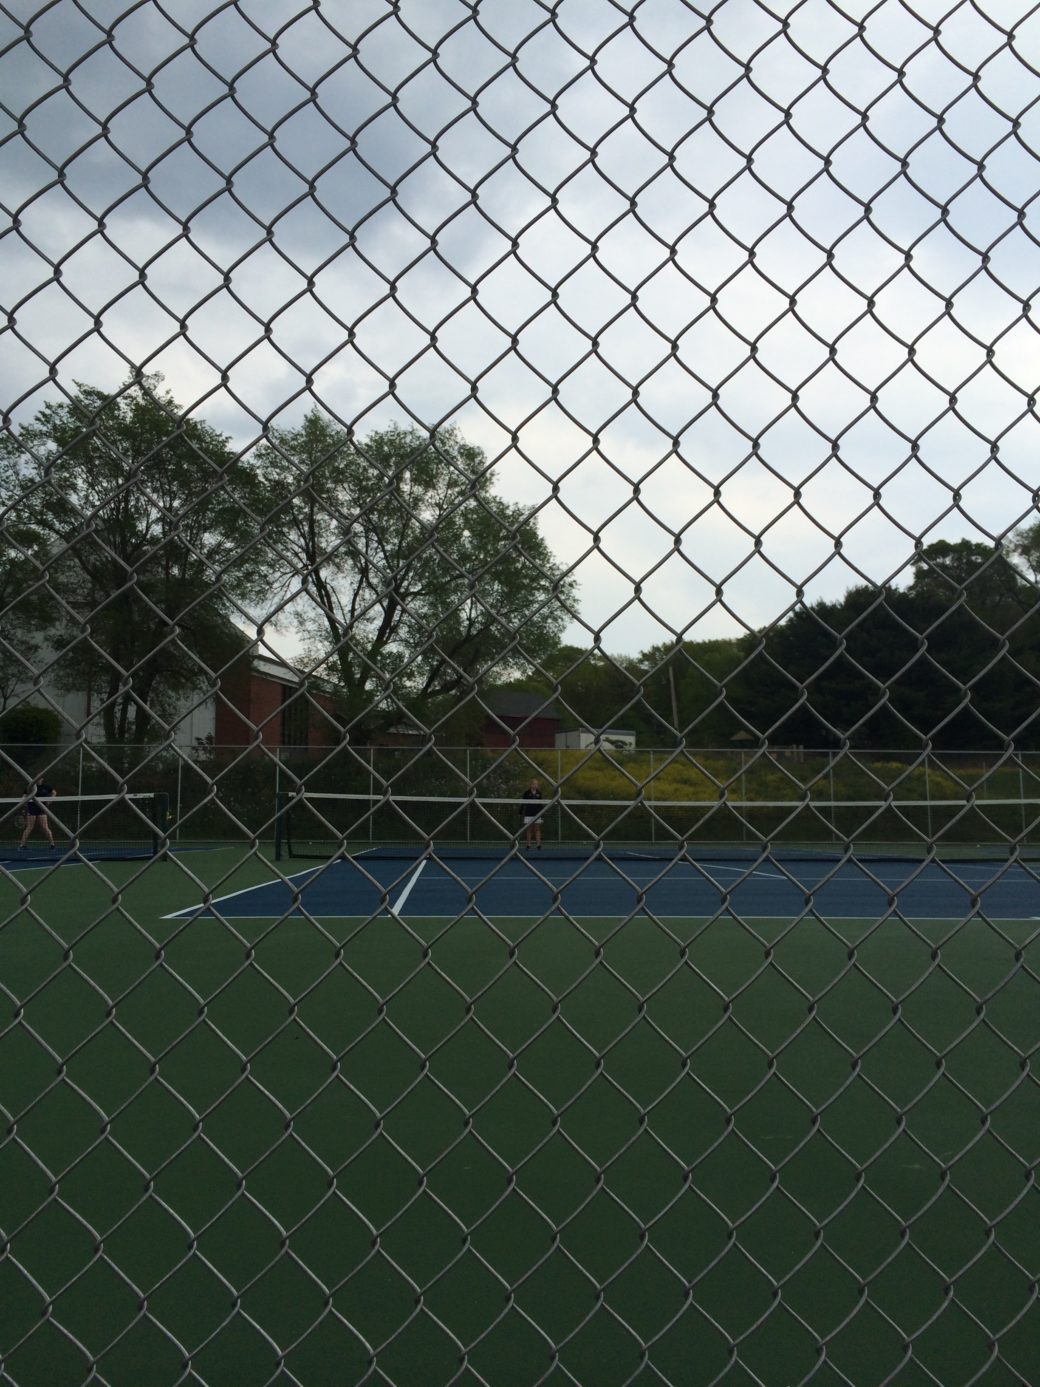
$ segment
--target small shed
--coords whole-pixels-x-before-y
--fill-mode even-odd
[[[487,714],[482,733],[483,745],[495,747],[505,747],[513,744],[515,738],[520,746],[534,748],[550,748],[555,746],[561,723],[561,716],[551,697],[543,694],[511,690],[500,690],[483,697]]]

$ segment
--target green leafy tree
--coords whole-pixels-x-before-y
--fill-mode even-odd
[[[415,429],[391,426],[358,442],[318,411],[311,411],[296,430],[275,431],[255,455],[260,477],[276,498],[277,541],[288,605],[315,658],[340,686],[352,736],[363,736],[394,722],[411,709],[422,722],[437,701],[508,676],[529,661],[540,662],[555,648],[574,601],[574,586],[553,557],[533,518],[495,494],[484,454],[450,428],[430,436]]]
[[[62,728],[62,719],[54,709],[21,702],[7,709],[0,718],[0,777],[6,778],[12,767],[19,767],[22,774],[28,775],[39,762],[46,758],[47,749],[59,741]]]
[[[70,399],[44,406],[31,425],[0,441],[0,501],[18,523],[17,545],[26,569],[47,576],[36,600],[47,603],[47,642],[58,654],[54,676],[63,687],[89,690],[101,712],[106,740],[143,742],[155,733],[154,717],[170,714],[184,696],[207,686],[245,641],[232,621],[236,603],[263,591],[265,559],[257,540],[257,518],[267,507],[254,471],[233,453],[226,438],[202,422],[186,418],[156,375],[115,395],[81,384]]]
[[[54,744],[59,740],[62,728],[61,717],[52,709],[23,703],[4,712],[0,717],[0,744],[15,746],[36,746]]]
[[[1040,519],[1021,528],[1011,537],[1010,550],[1020,567],[1025,569],[1031,580],[1034,602],[1037,596],[1037,586],[1040,582]]]
[[[1035,587],[1009,560],[1003,548],[966,541],[940,541],[923,549],[913,565],[913,579],[907,589],[854,586],[838,601],[821,601],[802,608],[761,637],[761,649],[735,684],[735,703],[750,723],[771,740],[826,746],[848,737],[854,745],[879,748],[917,746],[926,738],[947,749],[1000,747],[1009,736],[1019,745],[1035,745],[1040,738],[1036,715],[1040,692],[1040,626]]]
[[[827,747],[848,737],[858,745],[901,747],[919,737],[919,729],[906,723],[906,707],[895,710],[890,684],[911,669],[922,647],[920,636],[907,622],[906,604],[899,592],[862,585],[851,589],[838,601],[820,601],[796,610],[782,623],[763,634],[760,644],[735,682],[734,701],[749,724],[772,743]]]
[[[524,680],[522,686],[538,691],[555,700],[566,728],[585,727],[599,729],[613,726],[633,730],[645,737],[652,727],[659,737],[659,721],[646,703],[642,688],[642,672],[638,658],[622,655],[609,655],[599,650],[566,644],[560,646],[546,657],[537,673]]]
[[[669,742],[679,735],[687,741],[705,747],[728,747],[733,736],[741,730],[742,723],[731,702],[730,687],[747,658],[747,641],[740,638],[679,642],[651,647],[640,655],[638,662],[643,674],[646,701],[662,727],[666,726]]]
[[[962,540],[955,543],[938,542],[927,547],[914,566],[914,579],[907,595],[912,607],[912,619],[928,644],[928,660],[920,659],[917,682],[917,721],[935,728],[948,745],[992,745],[1009,735],[1019,744],[1035,743],[1040,731],[1034,716],[1040,696],[1040,622],[1036,586],[1009,559],[1004,547]],[[923,679],[930,665],[933,677]]]
[[[913,580],[910,591],[917,598],[933,600],[937,608],[949,610],[962,606],[977,618],[1002,634],[1029,613],[1036,601],[1036,586],[1025,578],[1002,547],[962,540],[954,542],[938,541],[924,548],[913,564]],[[1040,542],[1023,534],[1011,549],[1012,554],[1018,552],[1028,559],[1034,547],[1040,550]]]
[[[55,619],[54,603],[48,592],[37,558],[37,534],[20,521],[15,510],[8,506],[0,516],[0,709],[5,709],[33,678],[37,659],[43,647],[45,632]]]

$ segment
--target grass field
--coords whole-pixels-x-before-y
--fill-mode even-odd
[[[1010,1384],[1040,1380],[1040,1218],[1032,1174],[1040,1144],[1040,1107],[1028,1064],[1040,1034],[1040,950],[1034,921],[715,920],[403,918],[164,920],[168,913],[269,879],[271,864],[233,847],[162,861],[28,871],[0,882],[0,1096],[6,1127],[0,1151],[0,1381],[30,1387],[102,1382],[123,1387],[468,1383],[725,1384]]]

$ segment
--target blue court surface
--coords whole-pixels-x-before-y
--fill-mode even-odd
[[[495,918],[537,918],[560,911],[577,918],[623,917],[642,911],[661,918],[705,918],[722,911],[748,917],[796,917],[808,911],[827,918],[878,918],[894,910],[907,918],[959,920],[983,913],[989,919],[1040,919],[1040,882],[1030,869],[1017,864],[974,862],[915,864],[911,862],[760,864],[725,862],[567,862],[519,857],[495,863],[340,859],[261,884],[167,916],[179,920],[212,913],[226,918],[277,919],[298,913],[321,918],[355,918],[387,913],[409,918],[454,917],[476,911]]]

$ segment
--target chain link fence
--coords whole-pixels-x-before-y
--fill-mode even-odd
[[[1038,1381],[1037,1008],[1040,481],[1036,408],[1040,11],[1007,5],[682,0],[141,0],[0,0],[3,429],[0,435],[0,1379],[12,1387],[516,1384],[1004,1384]],[[273,848],[309,795],[324,860],[299,870]],[[412,860],[380,859],[376,839],[390,817],[417,828]],[[553,858],[572,819],[589,832],[585,858]],[[504,837],[484,859],[467,856],[489,825]],[[530,783],[551,805],[518,817]]]

